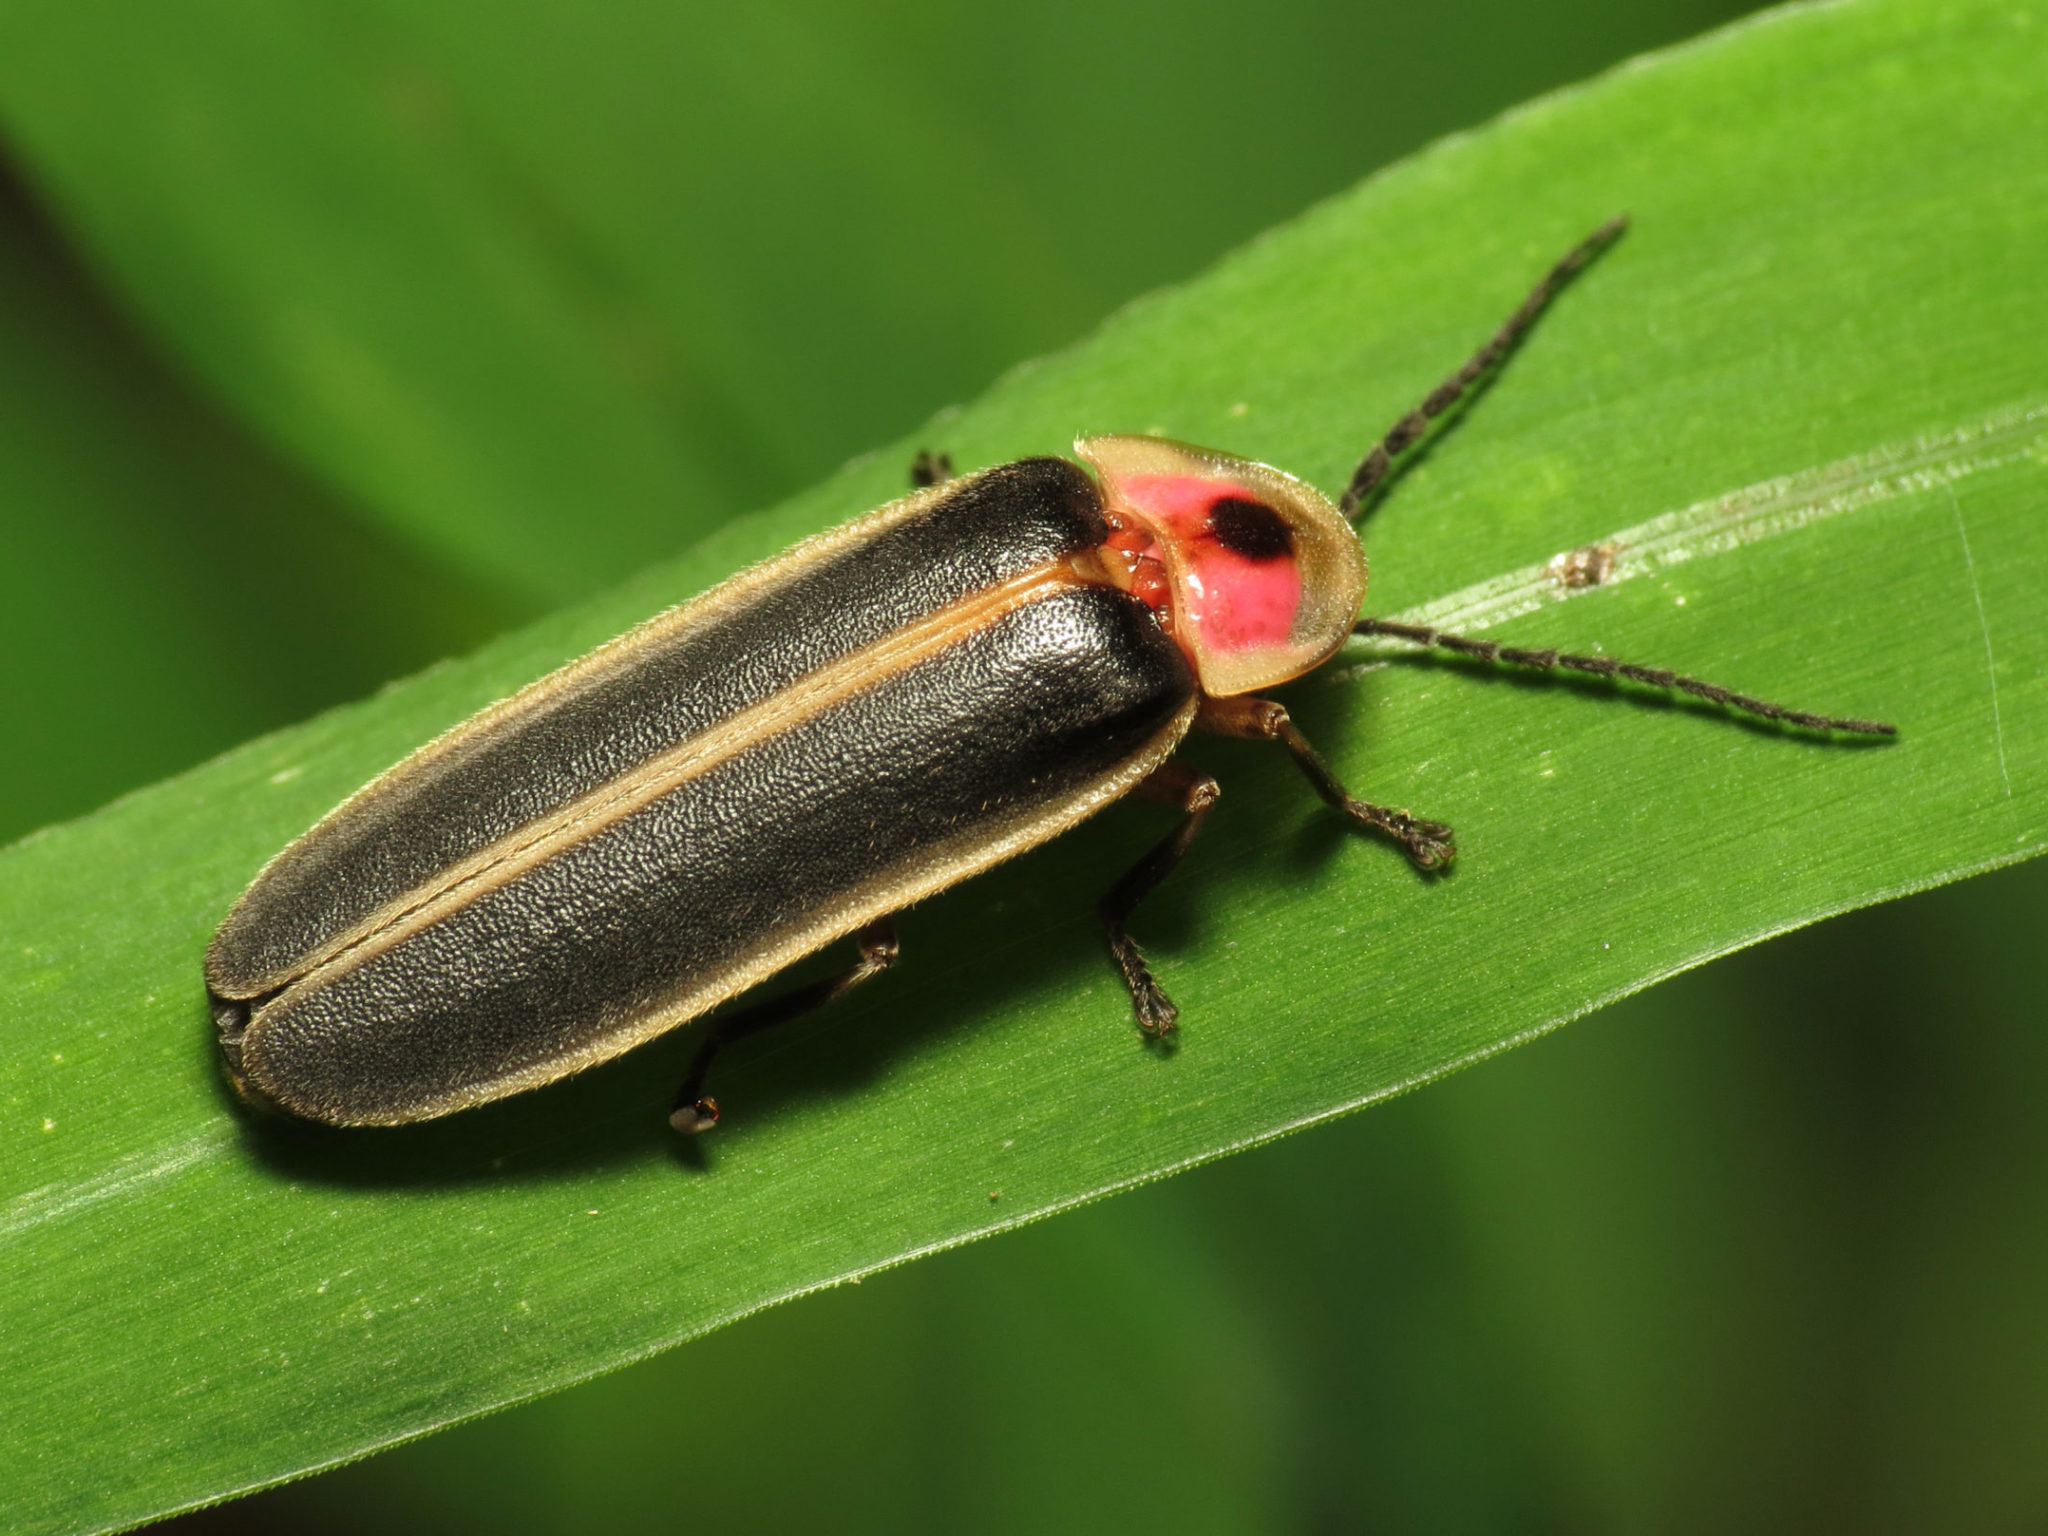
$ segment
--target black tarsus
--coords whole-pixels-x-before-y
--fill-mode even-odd
[[[1572,278],[1623,235],[1629,221],[1626,214],[1611,218],[1566,254],[1537,284],[1495,334],[1456,371],[1436,386],[1418,406],[1401,416],[1359,463],[1339,504],[1345,517],[1355,519],[1374,490],[1384,481],[1396,457],[1425,435],[1430,423],[1445,412],[1514,350],[1546,307]]]
[[[1132,793],[1178,805],[1184,814],[1179,824],[1136,862],[1098,903],[1098,911],[1113,957],[1131,997],[1141,1032],[1149,1039],[1158,1040],[1174,1031],[1179,1011],[1155,978],[1125,925],[1135,906],[1178,865],[1211,808],[1220,797],[1220,785],[1212,778],[1176,761],[1157,767]]]
[[[1204,699],[1195,728],[1242,739],[1280,741],[1324,802],[1358,825],[1398,843],[1418,870],[1432,874],[1446,869],[1457,857],[1453,830],[1449,826],[1353,797],[1298,729],[1285,707],[1274,701],[1248,695]]]
[[[1676,690],[1720,706],[1766,720],[1783,722],[1822,732],[1834,731],[1873,736],[1895,736],[1896,726],[1864,719],[1826,716],[1787,707],[1734,692],[1725,687],[1663,669],[1620,662],[1609,658],[1570,654],[1551,649],[1526,649],[1445,633],[1428,626],[1365,618],[1356,623],[1352,633],[1365,636],[1387,636],[1491,663],[1503,663],[1546,671],[1565,670],[1601,677],[1626,679],[1653,687]]]
[[[734,1013],[713,1019],[675,1097],[670,1116],[671,1127],[686,1134],[698,1134],[716,1124],[720,1113],[717,1100],[703,1095],[703,1084],[713,1060],[723,1046],[828,1005],[855,987],[891,967],[900,952],[892,915],[879,918],[856,931],[855,936],[861,959],[846,970]]]
[[[954,468],[949,454],[922,449],[914,457],[910,470],[910,481],[913,489],[920,489],[943,483],[954,477]]]

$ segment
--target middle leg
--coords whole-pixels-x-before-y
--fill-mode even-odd
[[[1152,974],[1140,950],[1124,926],[1132,911],[1181,861],[1206,815],[1220,797],[1220,787],[1215,780],[1184,764],[1170,761],[1157,768],[1132,791],[1137,796],[1179,805],[1184,815],[1177,827],[1136,862],[1102,899],[1097,907],[1113,957],[1130,994],[1142,1033],[1149,1039],[1158,1039],[1174,1031],[1179,1011]]]

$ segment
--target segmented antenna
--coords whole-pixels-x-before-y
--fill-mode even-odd
[[[1628,225],[1627,215],[1618,215],[1599,227],[1563,257],[1535,287],[1497,332],[1454,373],[1438,384],[1420,404],[1401,417],[1359,463],[1338,505],[1347,518],[1356,519],[1365,501],[1388,474],[1394,458],[1422,437],[1434,419],[1443,414],[1518,345],[1545,308],[1571,279],[1620,237]]]
[[[1896,736],[1894,725],[1870,720],[1826,716],[1787,707],[1734,692],[1728,688],[1667,670],[1616,661],[1609,658],[1570,654],[1551,649],[1526,649],[1444,633],[1432,627],[1368,618],[1357,621],[1352,633],[1368,636],[1388,636],[1488,662],[1528,667],[1546,671],[1566,670],[1600,677],[1625,679],[1658,688],[1676,690],[1744,714],[1824,732],[1835,731],[1873,736]]]

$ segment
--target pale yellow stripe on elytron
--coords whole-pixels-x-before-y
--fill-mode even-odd
[[[712,978],[681,991],[644,1012],[620,1020],[571,1049],[551,1052],[543,1063],[421,1103],[412,1114],[338,1122],[355,1125],[396,1125],[448,1114],[545,1085],[600,1064],[687,1023],[870,922],[903,909],[1043,843],[1081,822],[1128,792],[1169,757],[1190,729],[1199,701],[1194,698],[1144,746],[1091,783],[1001,828],[977,829],[952,844],[934,849],[907,869],[821,905],[801,926],[766,938],[754,953],[737,958]]]
[[[806,721],[884,679],[935,656],[967,634],[1033,602],[1083,583],[1069,564],[1064,562],[1024,574],[952,605],[812,673],[760,703],[711,726],[642,763],[627,774],[541,818],[447,870],[431,889],[417,889],[357,925],[293,978],[287,989],[352,967],[386,951],[480,895],[503,886],[531,868],[724,763],[747,748]]]
[[[364,806],[456,755],[472,741],[537,713],[565,694],[601,681],[633,665],[635,655],[648,643],[665,643],[704,627],[752,601],[763,587],[782,583],[917,516],[988,470],[914,492],[838,527],[821,532],[768,559],[740,571],[696,597],[661,612],[447,729],[354,792],[264,865],[218,931],[225,935],[246,902],[259,895],[270,872],[345,824]],[[233,978],[250,984],[256,993],[269,992],[307,973],[409,907],[409,892],[301,957],[293,967],[256,978]]]

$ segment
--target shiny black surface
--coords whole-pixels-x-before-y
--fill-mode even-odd
[[[208,985],[223,995],[244,997],[287,981],[301,957],[455,863],[714,723],[769,697],[803,676],[968,595],[1101,541],[1104,531],[1093,481],[1071,462],[1045,458],[1017,461],[959,481],[921,512],[815,561],[792,561],[787,578],[768,583],[743,604],[705,623],[635,645],[629,664],[606,666],[540,685],[550,690],[537,709],[477,731],[426,763],[407,765],[274,862],[225,924],[208,958]]]
[[[340,1119],[385,1117],[415,1103],[549,1062],[772,946],[837,898],[968,857],[1147,748],[1194,694],[1184,658],[1136,600],[1107,587],[1066,588],[965,637],[960,643],[747,750],[376,957],[287,994],[260,1014],[248,1060],[259,1086],[298,1111]]]

